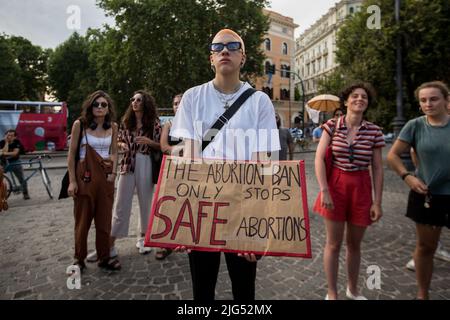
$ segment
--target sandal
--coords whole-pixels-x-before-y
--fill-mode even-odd
[[[161,249],[156,252],[155,254],[155,258],[158,260],[162,260],[166,258],[166,257],[172,253],[172,249],[161,248]]]
[[[112,271],[116,271],[121,270],[121,266],[119,260],[116,258],[109,258],[109,259],[98,263],[98,265],[101,269],[102,268]]]

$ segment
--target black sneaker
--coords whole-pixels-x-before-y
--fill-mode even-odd
[[[23,197],[24,200],[29,200],[30,198],[31,197],[27,194],[24,194]]]

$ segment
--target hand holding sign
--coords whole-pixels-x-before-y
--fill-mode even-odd
[[[197,163],[183,158],[165,157],[163,161],[162,177],[155,194],[149,226],[146,238],[146,245],[170,248],[177,248],[181,252],[184,248],[202,251],[221,251],[238,253],[249,261],[256,261],[256,255],[269,255],[305,257],[311,257],[309,227],[304,170],[304,163],[291,161],[274,163],[213,161]]]

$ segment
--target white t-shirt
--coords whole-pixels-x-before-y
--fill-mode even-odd
[[[260,90],[250,96],[228,122],[222,128],[202,154],[203,158],[238,160],[251,160],[253,152],[272,152],[280,150],[280,145],[273,104],[267,95]],[[170,135],[175,138],[190,139],[201,142],[203,137],[225,110],[223,101],[221,101],[212,81],[192,88],[184,93],[170,131]],[[235,102],[244,91],[251,87],[248,83],[244,83],[236,94],[226,95],[226,99],[234,96],[229,105]]]

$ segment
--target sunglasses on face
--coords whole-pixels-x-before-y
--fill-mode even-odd
[[[94,102],[92,105],[93,107],[98,108],[106,108],[108,107],[108,103],[106,102]]]
[[[134,101],[138,102],[138,103],[142,101],[142,99],[140,98],[134,98],[134,97],[130,99],[131,102],[135,102]]]
[[[222,43],[212,43],[210,46],[210,51],[215,52],[220,52],[226,47],[228,51],[237,51],[242,48],[242,44],[239,42],[230,42],[226,44]]]

